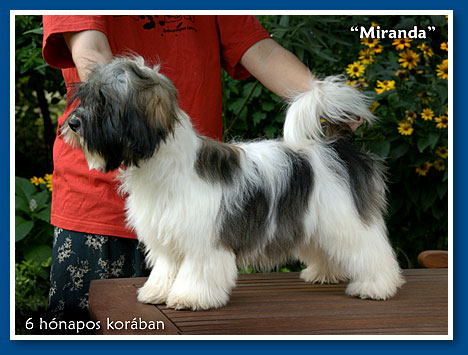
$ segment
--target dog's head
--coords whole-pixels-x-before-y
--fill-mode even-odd
[[[100,64],[96,65],[92,71],[87,82],[77,83],[70,101],[76,107],[68,117],[62,127],[61,134],[68,143],[78,145],[84,152],[90,169],[95,169],[107,172],[121,167],[138,166],[139,163],[152,157],[158,148],[174,130],[178,120],[177,90],[169,79],[159,72],[159,66],[152,68],[145,65],[144,60],[140,57],[133,58],[119,58],[106,65]]]

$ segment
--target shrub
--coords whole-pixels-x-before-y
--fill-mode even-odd
[[[51,175],[47,174],[43,179],[35,177],[29,180],[19,177],[15,177],[15,294],[16,334],[23,334],[30,333],[25,327],[27,319],[31,318],[36,321],[41,317],[45,318],[48,298],[50,265],[51,261],[53,228],[50,224],[50,210],[52,185],[51,180]]]
[[[48,299],[49,285],[49,276],[51,257],[40,263],[33,259],[24,260],[15,264],[15,324],[16,334],[31,334],[38,331],[28,330],[26,326],[26,321],[31,318],[35,323],[41,318],[45,319]]]

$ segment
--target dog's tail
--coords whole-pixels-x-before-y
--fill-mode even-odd
[[[310,90],[300,94],[294,97],[287,111],[284,129],[284,141],[293,148],[299,148],[311,143],[311,141],[323,139],[324,133],[321,123],[321,118],[332,124],[339,125],[348,124],[354,121],[362,119],[366,122],[371,123],[375,120],[375,116],[369,111],[370,101],[368,97],[346,83],[345,76],[330,76],[322,80],[312,80],[310,86]]]

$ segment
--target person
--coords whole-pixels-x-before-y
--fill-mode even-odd
[[[62,70],[69,98],[73,82],[86,81],[94,63],[109,63],[116,55],[139,54],[150,65],[161,63],[161,72],[173,81],[178,91],[179,105],[189,115],[196,130],[202,135],[217,139],[222,138],[221,101],[221,68],[225,69],[233,79],[244,79],[252,75],[266,87],[286,100],[296,93],[306,91],[313,76],[307,67],[292,54],[274,41],[254,16],[197,16],[104,16],[50,15],[43,17],[44,38],[43,45],[43,59],[51,66]],[[116,172],[104,173],[95,170],[89,171],[83,153],[66,144],[60,135],[60,127],[73,108],[67,104],[64,114],[58,120],[58,133],[54,146],[54,165],[51,222],[55,227],[48,313],[58,318],[80,319],[87,317],[89,283],[92,279],[118,277],[142,276],[146,274],[142,252],[133,231],[125,227],[124,198],[117,194]]]

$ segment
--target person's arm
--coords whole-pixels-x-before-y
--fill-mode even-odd
[[[81,81],[86,81],[93,66],[97,63],[107,63],[111,61],[113,57],[108,40],[105,34],[99,31],[91,30],[79,32],[68,32],[63,34],[65,40],[71,53]]]
[[[240,62],[248,71],[266,87],[279,96],[287,100],[291,99],[296,95],[310,89],[310,82],[315,79],[313,75],[305,65],[293,54],[275,42],[273,39],[267,38],[256,43],[245,52]],[[362,119],[349,124],[352,131],[356,130],[363,122]]]
[[[297,94],[308,90],[310,81],[314,79],[313,75],[305,65],[293,54],[278,44],[272,39],[267,38],[259,41],[250,47],[244,54],[240,62],[248,71],[266,87],[282,98],[286,99],[290,99]]]

